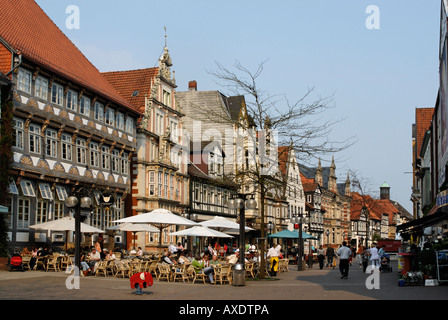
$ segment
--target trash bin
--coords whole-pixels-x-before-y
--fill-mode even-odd
[[[233,274],[232,285],[235,286],[245,286],[245,270],[244,265],[243,265],[239,263],[236,263],[233,269]]]

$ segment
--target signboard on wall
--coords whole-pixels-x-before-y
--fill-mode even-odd
[[[448,205],[448,191],[446,190],[439,193],[436,198],[436,206],[439,207],[445,206]]]
[[[439,109],[437,114],[439,118],[438,125],[438,133],[439,137],[438,150],[438,164],[439,162],[438,171],[438,187],[440,188],[445,181],[446,176],[445,169],[445,165],[448,161],[448,137],[447,128],[448,118],[447,120],[448,112],[447,108],[448,106],[448,100],[447,102],[448,94],[448,83],[447,60],[447,55],[446,40],[443,45],[442,56],[441,54],[440,65],[439,75],[440,73],[439,105]]]
[[[447,20],[446,7],[448,3],[448,1],[447,0],[443,0],[442,2],[441,0],[441,14],[440,29],[440,33],[439,54],[441,57],[442,53],[446,35],[447,33]]]

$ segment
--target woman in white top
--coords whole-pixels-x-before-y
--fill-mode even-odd
[[[370,254],[370,259],[372,263],[372,267],[380,267],[380,257],[378,253],[378,249],[375,243],[373,245],[372,243],[372,248],[368,250]]]

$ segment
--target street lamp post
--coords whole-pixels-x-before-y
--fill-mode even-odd
[[[87,194],[85,189],[81,188],[75,193],[79,196],[73,195],[66,198],[65,203],[66,206],[75,210],[75,265],[78,273],[81,269],[81,252],[80,248],[81,238],[81,209],[87,209],[91,208],[92,204],[92,200]]]
[[[274,227],[274,224],[270,221],[269,221],[266,226],[268,230],[268,235],[270,235],[271,234]],[[270,246],[271,241],[270,239],[269,244]]]
[[[364,218],[365,216],[366,226],[366,239],[365,237],[366,243],[366,248],[368,248],[369,231],[370,227],[369,218],[369,212],[367,207],[365,206],[363,206],[362,211]]]
[[[303,271],[303,248],[302,229],[302,225],[304,221],[303,217],[301,216],[293,216],[291,220],[293,221],[290,221],[294,224],[298,224],[299,226],[299,232],[298,230],[299,236],[299,250],[297,262],[298,266],[298,271]]]
[[[329,245],[329,238],[330,232],[328,229],[325,231],[325,235],[327,236],[327,251],[328,253]],[[328,258],[328,254],[327,257],[327,262],[329,265]]]
[[[198,218],[197,214],[191,212],[189,208],[187,208],[184,212],[183,210],[182,217],[189,219],[193,221],[196,221]],[[197,250],[192,250],[197,246],[192,243],[196,244],[196,237],[194,237],[194,242],[193,239],[191,237],[187,237],[187,248],[191,250],[195,251]]]
[[[253,196],[249,199],[247,199],[248,194],[238,194],[233,197],[229,199],[227,204],[230,209],[239,209],[240,220],[239,231],[239,236],[240,240],[239,251],[240,252],[239,259],[239,264],[235,265],[234,272],[234,278],[233,284],[236,286],[245,286],[245,247],[244,243],[245,227],[245,209],[256,209],[257,203],[253,197]]]

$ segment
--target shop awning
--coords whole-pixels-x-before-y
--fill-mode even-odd
[[[402,233],[407,232],[418,230],[428,227],[444,219],[448,219],[448,207],[444,206],[438,208],[434,213],[426,215],[426,216],[397,226],[397,231]]]
[[[298,239],[299,237],[299,235],[298,231],[294,230],[295,231],[286,230],[285,230],[269,235],[268,234],[268,238],[279,238]],[[313,240],[317,240],[317,238],[316,238],[311,235],[307,233],[302,231],[302,239],[305,240],[311,239]]]

